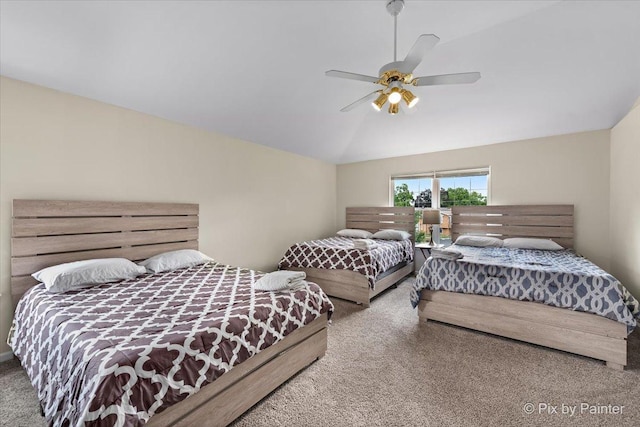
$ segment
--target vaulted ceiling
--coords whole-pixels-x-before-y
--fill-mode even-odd
[[[413,88],[422,101],[408,113],[392,116],[364,105],[346,114],[339,109],[376,89],[374,84],[326,77],[323,73],[331,68],[376,76],[380,66],[393,60],[393,20],[382,1],[117,1],[1,1],[0,6],[0,74],[329,162],[341,163],[435,151],[611,127],[624,116],[640,93],[640,1],[406,1],[406,7],[398,18],[398,56],[402,59],[421,33],[434,33],[440,41],[413,73],[418,76],[475,71],[483,73],[476,84]]]

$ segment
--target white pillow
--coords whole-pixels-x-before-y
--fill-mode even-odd
[[[503,247],[503,240],[494,237],[484,236],[462,235],[457,238],[455,242],[456,245],[464,246],[481,247]]]
[[[533,249],[554,251],[563,249],[563,247],[558,244],[551,239],[531,238],[508,238],[504,240],[503,247],[510,248]]]
[[[145,267],[148,272],[154,273],[158,273],[178,269],[190,267],[213,261],[213,259],[202,253],[196,250],[190,249],[186,249],[162,253],[149,258],[138,265]]]
[[[405,240],[410,238],[411,234],[405,231],[399,230],[387,229],[389,230],[382,230],[377,232],[372,235],[372,238],[376,239],[393,240]]]
[[[373,234],[368,231],[359,229],[342,229],[336,233],[338,236],[347,237],[366,239],[370,238]]]
[[[105,259],[93,259],[62,264],[49,267],[32,274],[33,277],[40,282],[44,283],[47,290],[53,293],[61,293],[93,285],[119,281],[134,278],[146,272],[145,269],[126,259],[122,258],[109,258]]]

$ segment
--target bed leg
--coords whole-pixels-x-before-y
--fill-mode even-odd
[[[609,368],[620,371],[624,371],[624,365],[608,361],[606,361],[606,366]]]

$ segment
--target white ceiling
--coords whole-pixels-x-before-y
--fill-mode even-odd
[[[338,109],[375,90],[374,84],[326,77],[323,73],[331,68],[376,76],[379,68],[393,59],[393,20],[385,8],[386,1],[157,1],[153,2],[7,1],[0,2],[0,74],[334,163],[340,163],[436,151],[543,136],[612,127],[628,111],[640,93],[640,1],[408,1],[399,18],[398,55],[402,59],[420,33],[435,33],[442,40],[413,73],[418,76],[473,71],[481,71],[482,79],[473,85],[420,87],[413,90],[422,99],[415,111],[393,117],[364,105],[346,114]]]

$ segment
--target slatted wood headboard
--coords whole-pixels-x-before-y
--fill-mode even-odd
[[[550,238],[565,248],[572,248],[574,235],[573,226],[574,205],[505,205],[503,206],[453,206],[452,211],[452,237],[454,241],[458,236],[466,234],[495,236],[500,238],[521,237]]]
[[[415,239],[415,224],[414,215],[415,209],[412,207],[346,207],[346,227],[351,228],[367,230],[373,233],[385,229],[394,229],[408,231]]]
[[[198,249],[199,204],[116,202],[90,201],[13,200],[11,252],[11,290],[14,303],[30,288],[38,282],[29,275],[43,268],[62,263],[95,258],[123,257],[136,262],[166,251],[181,249]]]

